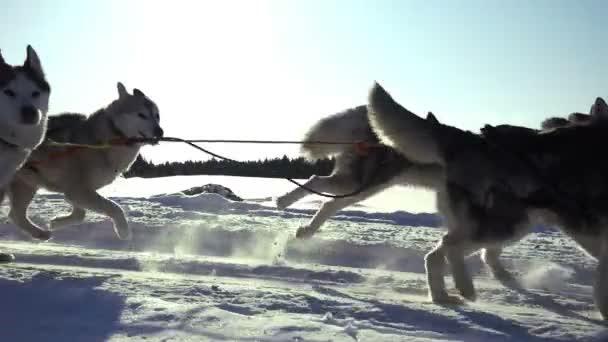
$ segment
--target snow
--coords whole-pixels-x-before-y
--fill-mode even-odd
[[[309,241],[296,241],[292,237],[298,226],[304,224],[314,212],[320,198],[312,197],[284,212],[274,209],[271,198],[292,188],[284,180],[214,176],[192,176],[155,179],[121,179],[102,191],[124,206],[134,230],[133,242],[117,241],[108,219],[91,213],[83,224],[56,232],[50,243],[33,242],[8,222],[0,224],[0,251],[16,254],[17,262],[0,265],[0,341],[470,341],[607,341],[606,328],[593,304],[591,287],[595,263],[574,247],[574,243],[554,230],[539,228],[519,243],[504,250],[503,261],[519,278],[522,287],[500,283],[490,277],[476,255],[468,263],[474,276],[479,300],[462,305],[440,306],[427,301],[423,257],[443,233],[433,209],[432,196],[411,189],[395,188],[337,214]],[[69,210],[60,194],[40,193],[30,209],[32,219],[40,224]],[[178,191],[209,183],[221,184],[232,189],[245,202],[232,202],[216,194],[182,195]],[[447,278],[447,287],[453,290],[453,283]]]

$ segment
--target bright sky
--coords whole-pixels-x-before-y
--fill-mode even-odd
[[[139,87],[159,105],[162,123],[167,135],[188,138],[265,139],[297,139],[318,118],[365,102],[368,89],[377,79],[404,105],[420,114],[432,109],[443,122],[474,130],[486,123],[507,123],[534,126],[548,116],[588,110],[597,95],[607,97],[608,49],[607,1],[518,0],[504,1],[307,0],[241,1],[61,0],[3,0],[0,15],[0,49],[9,63],[23,62],[26,44],[32,44],[40,55],[52,86],[51,112],[74,111],[90,113],[116,98],[115,82],[122,81],[128,88]],[[211,150],[239,159],[255,159],[296,153],[297,147],[213,145]],[[185,146],[164,145],[143,150],[146,157],[156,161],[206,158]]]

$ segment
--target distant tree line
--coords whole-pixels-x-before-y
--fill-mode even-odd
[[[155,164],[146,160],[140,155],[131,167],[124,175],[126,178],[133,177],[153,178],[158,177],[182,175],[221,175],[255,177],[281,178],[283,177],[298,178],[302,179],[307,178],[314,174],[321,175],[328,175],[331,171],[333,167],[333,160],[328,159],[324,159],[314,162],[310,162],[302,158],[291,159],[286,156],[280,158],[268,159],[253,161],[235,162],[220,160],[214,158],[204,161],[167,162],[159,164]]]

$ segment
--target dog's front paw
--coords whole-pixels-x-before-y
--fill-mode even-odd
[[[115,232],[118,238],[121,240],[129,241],[132,240],[132,233],[131,229],[127,226],[126,228],[121,228],[115,227]]]
[[[15,256],[13,254],[7,253],[0,253],[0,263],[7,263],[12,262],[15,260]]]
[[[464,284],[458,286],[457,287],[462,297],[469,301],[473,301],[472,302],[476,301],[477,295],[476,296],[476,291],[472,283],[473,282]]]
[[[291,204],[287,197],[285,196],[279,196],[274,199],[275,204],[278,210],[285,210]]]
[[[116,235],[120,240],[127,241],[131,241],[133,238],[133,233],[130,231],[132,230],[128,228],[123,230],[121,229],[115,229]]]
[[[315,234],[316,230],[309,226],[302,226],[301,228],[300,226],[296,232],[296,238],[301,239],[308,239],[312,237]]]
[[[474,290],[470,291],[467,291],[461,292],[461,295],[467,300],[472,302],[476,301],[477,298],[476,291]]]
[[[515,275],[503,269],[499,269],[501,270],[495,270],[491,272],[492,276],[498,281],[505,286],[508,287],[514,288],[521,287],[518,280]]]
[[[457,296],[451,295],[445,292],[443,293],[438,295],[432,296],[430,296],[431,301],[434,303],[441,305],[463,305],[464,303],[463,299]]]
[[[43,241],[48,241],[52,236],[52,235],[51,231],[39,229],[38,229],[30,232],[32,238]]]

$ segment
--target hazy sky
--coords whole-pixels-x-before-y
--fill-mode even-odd
[[[441,121],[468,129],[476,129],[485,123],[510,123],[536,127],[544,117],[588,110],[596,96],[608,96],[608,25],[606,21],[608,1],[489,1],[323,0],[231,1],[39,0],[2,0],[0,15],[0,49],[9,63],[23,62],[26,44],[32,44],[38,51],[53,88],[50,112],[75,111],[91,113],[116,97],[115,83],[122,80],[128,88],[139,87],[158,104],[166,135],[189,138],[296,139],[319,117],[365,103],[367,92],[375,79],[379,81],[403,104],[417,112],[434,111]],[[254,159],[294,153],[297,147],[237,146],[216,145],[210,149],[238,159]],[[156,161],[206,158],[185,146],[163,146],[145,149],[144,155]]]

